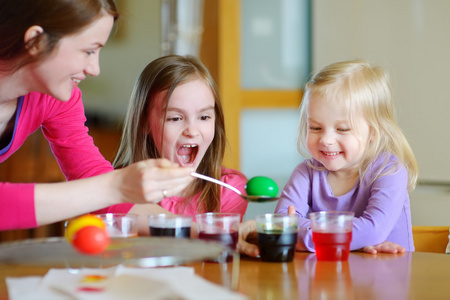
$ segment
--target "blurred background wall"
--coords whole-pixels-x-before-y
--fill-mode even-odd
[[[413,225],[448,225],[448,213],[450,209],[450,162],[445,157],[450,144],[448,132],[450,103],[447,88],[449,63],[446,58],[450,52],[450,2],[443,0],[379,0],[277,0],[116,0],[122,15],[116,31],[101,52],[100,60],[101,72],[99,77],[89,78],[80,84],[82,91],[91,135],[106,158],[112,161],[118,146],[122,122],[134,82],[141,71],[149,62],[165,53],[166,30],[170,20],[164,12],[171,8],[171,16],[180,13],[186,17],[192,16],[190,4],[200,5],[202,12],[201,40],[199,56],[210,70],[219,85],[225,112],[229,144],[226,165],[240,170],[249,177],[260,175],[272,177],[282,189],[294,167],[304,159],[296,152],[296,139],[298,115],[297,109],[301,99],[302,87],[311,73],[334,61],[358,58],[365,58],[388,69],[392,76],[399,121],[417,156],[421,170],[420,185],[411,195]],[[52,182],[64,180],[45,140],[39,132],[31,136],[19,152],[0,166],[0,180],[16,182]],[[0,233],[1,240],[60,234],[62,224],[38,229]],[[249,205],[245,218],[249,219],[258,214],[273,211],[275,203]]]

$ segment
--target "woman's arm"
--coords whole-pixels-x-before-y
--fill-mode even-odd
[[[177,165],[165,159],[157,159],[138,162],[127,167],[98,176],[67,182],[43,184],[36,184],[34,192],[37,225],[44,225],[96,210],[105,207],[123,202],[134,203],[140,203],[159,202],[163,197],[163,190],[167,190],[168,196],[180,193],[193,179],[190,175],[193,170],[189,168],[181,168]]]

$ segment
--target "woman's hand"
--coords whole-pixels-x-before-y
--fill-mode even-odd
[[[36,221],[39,226],[62,220],[124,202],[129,203],[156,203],[167,197],[177,195],[194,179],[190,174],[195,170],[191,168],[182,168],[166,159],[150,159],[136,163],[124,168],[100,175],[82,179],[65,182],[36,184],[34,193]]]
[[[144,161],[138,162],[119,170],[114,171],[115,177],[113,185],[118,191],[122,197],[121,201],[131,203],[146,203],[151,202],[156,203],[160,201],[164,198],[180,194],[193,179],[190,174],[195,170],[191,168],[182,168],[177,164],[165,159],[150,159]]]

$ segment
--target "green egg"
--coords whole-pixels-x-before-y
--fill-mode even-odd
[[[267,177],[259,176],[257,176],[252,178],[247,182],[246,189],[247,195],[252,196],[259,196],[276,197],[278,193],[278,187],[275,181]]]

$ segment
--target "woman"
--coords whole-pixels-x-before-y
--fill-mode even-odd
[[[88,76],[99,76],[99,53],[108,38],[118,13],[112,0],[41,0],[32,1],[16,0],[0,2],[0,105],[0,162],[4,161],[16,151],[30,134],[41,127],[68,182],[45,184],[24,184],[0,183],[0,230],[30,228],[66,219],[81,214],[123,202],[140,203],[161,201],[163,195],[177,194],[187,186],[191,180],[190,174],[193,170],[189,168],[181,168],[167,160],[146,160],[117,171],[101,156],[84,124],[86,120],[78,84]]]

